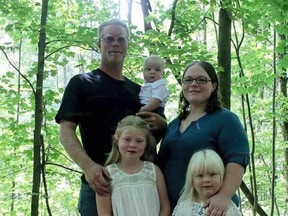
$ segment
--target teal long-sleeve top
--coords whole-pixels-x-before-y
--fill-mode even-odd
[[[155,162],[161,169],[165,177],[169,197],[172,208],[176,205],[181,191],[184,185],[187,167],[191,157],[194,152],[203,149],[207,148],[215,150],[221,157],[225,165],[229,163],[236,163],[242,165],[245,169],[249,162],[249,145],[247,135],[238,117],[232,112],[222,107],[220,110],[210,113],[191,123],[183,133],[179,132],[180,122],[179,118],[174,119],[168,126],[166,134],[161,142],[159,151],[157,156]]]

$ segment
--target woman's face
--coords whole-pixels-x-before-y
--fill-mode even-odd
[[[190,104],[190,105],[197,106],[201,106],[205,107],[211,94],[215,89],[217,85],[217,83],[212,83],[210,78],[208,74],[201,66],[197,65],[192,65],[192,66],[188,68],[184,75],[182,85],[183,94],[185,98]]]

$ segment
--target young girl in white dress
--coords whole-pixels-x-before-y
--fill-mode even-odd
[[[187,169],[186,178],[185,184],[178,202],[173,212],[172,216],[205,216],[205,203],[208,199],[219,191],[221,187],[223,180],[225,169],[223,162],[220,156],[213,150],[208,149],[204,149],[193,154],[191,158]],[[228,216],[242,216],[241,212],[231,200],[225,215]]]
[[[148,161],[151,142],[149,126],[142,118],[135,116],[127,116],[119,122],[115,133],[111,151],[105,163],[106,167],[110,174],[111,180],[111,191],[110,195],[104,196],[96,195],[96,202],[99,216],[166,216],[171,215],[170,205],[167,193],[164,177],[159,168],[151,162]]]

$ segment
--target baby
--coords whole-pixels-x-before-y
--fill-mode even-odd
[[[140,111],[150,111],[155,112],[164,117],[164,113],[165,105],[168,99],[169,94],[166,85],[166,81],[162,77],[164,72],[165,64],[164,60],[160,57],[155,55],[150,55],[152,56],[147,57],[144,63],[143,74],[145,82],[141,89],[140,94],[139,92],[140,101],[142,105]]]

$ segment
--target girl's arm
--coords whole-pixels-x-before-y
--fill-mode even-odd
[[[160,203],[160,212],[159,216],[169,216],[171,215],[171,211],[170,202],[169,202],[167,190],[165,180],[163,175],[159,167],[155,165],[156,175],[156,183],[159,197]]]
[[[111,200],[111,197],[109,193],[109,195],[101,196],[97,194],[96,195],[96,202],[98,214],[100,216],[113,216]]]
[[[213,196],[209,198],[207,205],[206,212],[206,216],[209,216],[224,215],[227,210],[227,209],[232,197],[241,184],[244,173],[244,169],[241,165],[234,163],[228,163],[225,169],[225,173],[223,181],[223,183],[219,192]]]

